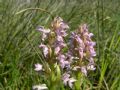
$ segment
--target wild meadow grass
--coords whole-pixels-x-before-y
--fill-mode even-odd
[[[34,64],[38,63],[42,63],[43,59],[44,59],[42,54],[40,48],[38,47],[40,43],[40,33],[35,30],[40,25],[50,28],[53,17],[59,16],[63,18],[67,22],[70,27],[70,31],[74,31],[80,24],[87,23],[89,28],[90,32],[94,33],[94,37],[93,39],[97,44],[95,48],[97,55],[95,58],[96,66],[96,70],[88,73],[87,77],[81,74],[76,75],[77,81],[74,85],[73,90],[120,90],[120,1],[118,0],[0,0],[0,90],[31,90],[33,86],[45,83],[50,90],[70,90],[69,87],[63,85],[61,81],[56,82],[56,75],[54,71],[49,76],[51,76],[47,78],[43,76],[41,77],[40,73],[35,72],[34,68]],[[34,9],[39,8],[41,9]]]

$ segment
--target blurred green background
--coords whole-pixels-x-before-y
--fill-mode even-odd
[[[59,16],[63,18],[69,25],[70,27],[70,31],[77,29],[78,26],[83,23],[87,23],[89,27],[90,32],[94,33],[94,38],[93,38],[97,43],[96,47],[97,55],[96,59],[95,60],[97,65],[97,69],[94,73],[90,73],[84,80],[80,80],[79,84],[81,85],[81,90],[120,90],[120,0],[0,0],[0,90],[31,90],[32,86],[41,83],[48,83],[50,82],[41,79],[39,74],[34,71],[34,64],[40,62],[40,60],[42,60],[40,52],[38,46],[40,43],[40,33],[37,32],[36,29],[39,25],[42,25],[49,28],[53,19],[53,17]],[[45,10],[47,11],[35,10],[27,10],[24,12],[19,13],[21,12],[19,11],[23,10],[29,8],[40,8]],[[55,90],[68,90],[70,89],[63,86],[58,85]],[[85,86],[89,81],[90,89]],[[48,84],[48,88],[49,87],[51,86]],[[78,89],[76,88],[75,90],[80,90]]]

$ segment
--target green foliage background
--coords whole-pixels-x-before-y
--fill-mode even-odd
[[[120,90],[120,1],[118,0],[0,0],[0,63],[1,61],[0,68],[0,90],[31,90],[32,86],[38,84],[43,83],[47,83],[48,87],[52,90],[69,90],[70,88],[62,86],[64,84],[56,84],[49,80],[51,79],[41,79],[39,74],[34,71],[34,64],[42,61],[42,56],[38,46],[40,44],[40,40],[39,34],[36,30],[36,26],[42,25],[49,28],[51,24],[49,23],[54,19],[51,17],[59,16],[63,18],[70,26],[70,31],[74,30],[82,23],[87,23],[89,27],[90,31],[94,33],[94,39],[97,43],[96,49],[97,53],[96,61],[97,65],[97,70],[94,72],[92,72],[86,77],[78,75],[78,82],[76,82],[74,89],[77,90]],[[41,8],[47,11],[35,10],[27,10],[22,13],[18,12],[27,8]]]

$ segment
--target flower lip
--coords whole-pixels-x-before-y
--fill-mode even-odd
[[[69,29],[69,26],[67,25],[68,24],[62,21],[60,24],[61,28],[64,29]]]
[[[70,74],[66,73],[64,73],[62,77],[63,82],[66,86],[67,84],[67,83],[69,80]]]
[[[46,58],[49,52],[49,48],[45,45],[41,43],[42,44],[38,46],[41,48],[43,48],[43,53]]]
[[[37,71],[41,71],[42,69],[42,65],[37,63],[36,65],[35,63],[35,69],[33,70]]]
[[[68,82],[69,87],[72,88],[73,87],[73,83],[78,80],[74,79],[75,78],[70,78]]]
[[[95,46],[96,44],[96,42],[88,41],[86,41],[86,45],[91,46]]]
[[[46,29],[42,26],[40,26],[36,29],[42,33],[42,41],[43,41],[47,38],[49,33],[50,33],[50,29]]]
[[[42,26],[39,26],[37,29],[37,30],[42,32],[43,33],[49,33],[50,31],[50,29],[46,29]]]
[[[87,70],[85,66],[83,66],[81,67],[81,71],[86,77],[87,75]]]
[[[93,33],[89,33],[89,37],[91,37],[95,35]]]
[[[93,72],[96,68],[95,69],[94,65],[90,64],[92,65],[88,65],[87,68],[87,70],[93,70]]]
[[[72,78],[70,78],[70,74],[66,73],[64,73],[62,78],[64,85],[67,85],[68,84],[71,89],[72,87],[74,82],[77,81],[76,79]]]

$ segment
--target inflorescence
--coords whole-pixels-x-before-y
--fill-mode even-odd
[[[48,61],[48,64],[52,65],[57,63],[60,67],[61,73],[62,71],[62,75],[61,79],[63,80],[64,85],[69,85],[72,89],[73,83],[77,80],[71,76],[71,73],[74,72],[80,72],[87,76],[88,70],[93,70],[97,69],[95,67],[94,58],[96,55],[96,53],[94,47],[96,44],[97,43],[93,42],[91,38],[92,38],[93,34],[88,31],[88,28],[86,24],[81,25],[76,31],[72,32],[71,31],[69,36],[67,32],[67,31],[69,28],[69,26],[64,22],[62,18],[58,17],[56,17],[53,21],[51,25],[51,29],[47,29],[42,26],[40,26],[37,30],[42,34],[41,39],[41,43],[39,46],[42,50],[44,56],[46,60],[47,63]],[[35,64],[35,70],[38,71],[42,70],[43,69],[41,64]],[[66,40],[66,37],[70,37],[68,38]]]

